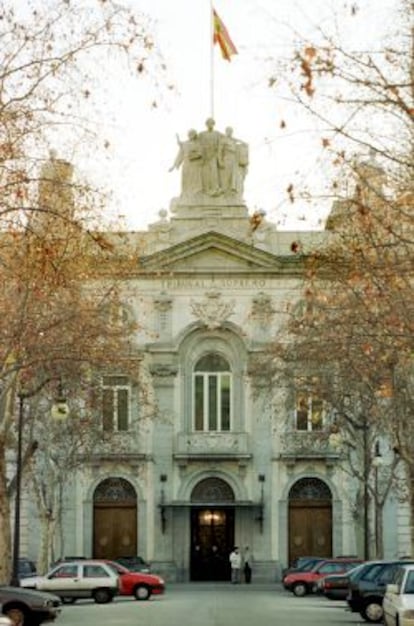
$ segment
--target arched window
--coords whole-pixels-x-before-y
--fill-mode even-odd
[[[231,373],[229,364],[223,357],[217,354],[209,354],[202,357],[196,364],[193,375],[193,425],[195,431],[229,431],[231,427]]]

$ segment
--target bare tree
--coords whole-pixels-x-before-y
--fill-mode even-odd
[[[401,15],[396,29],[377,50],[348,50],[334,37],[320,31],[317,43],[307,42],[298,47],[292,62],[294,71],[289,79],[294,101],[315,120],[320,132],[320,144],[326,155],[326,170],[331,173],[329,194],[335,200],[327,224],[327,239],[319,250],[304,250],[297,244],[293,250],[301,256],[306,267],[303,293],[304,307],[292,318],[289,328],[291,344],[283,356],[296,355],[297,359],[335,373],[335,377],[324,390],[326,400],[337,410],[337,423],[349,444],[348,465],[359,478],[366,497],[375,497],[380,509],[394,477],[382,469],[383,493],[372,490],[375,473],[370,467],[376,438],[383,436],[398,455],[391,461],[391,471],[398,461],[403,461],[408,480],[412,519],[414,514],[412,426],[413,422],[413,260],[414,227],[413,204],[413,132],[414,128],[413,33],[411,27],[414,4],[401,1]],[[357,455],[354,446],[358,433],[371,435]],[[343,410],[345,398],[352,398],[352,412]],[[302,192],[290,188],[290,200]]]
[[[128,76],[144,77],[156,52],[145,17],[108,0],[89,3],[48,0],[43,3],[34,2],[12,7],[8,2],[0,2],[0,188],[1,192],[0,213],[1,348],[0,353],[0,581],[8,581],[10,569],[10,501],[16,484],[6,465],[6,453],[16,445],[15,428],[18,398],[27,397],[25,419],[41,424],[42,416],[27,411],[39,390],[51,393],[62,377],[66,380],[86,379],[91,368],[109,364],[121,354],[126,358],[134,353],[131,338],[136,325],[134,320],[119,317],[125,294],[115,287],[116,280],[132,269],[139,251],[131,249],[120,236],[99,232],[104,208],[102,196],[88,185],[75,180],[72,165],[53,153],[45,160],[51,146],[58,144],[58,136],[74,155],[76,149],[94,145],[105,150],[106,138],[97,135],[92,113],[99,102],[99,77],[115,57],[122,61]],[[37,462],[33,456],[39,447],[34,438],[28,438],[23,456],[24,469]],[[47,500],[44,480],[35,484],[38,501]]]

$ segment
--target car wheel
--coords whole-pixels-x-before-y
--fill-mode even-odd
[[[383,617],[383,612],[382,601],[379,599],[373,599],[366,604],[360,613],[364,620],[371,623],[378,623],[382,621]]]
[[[147,586],[143,585],[139,585],[134,589],[134,593],[135,599],[140,601],[147,600],[149,599],[151,595],[151,591]]]
[[[96,589],[93,593],[93,597],[96,603],[101,604],[111,602],[111,601],[113,597],[112,593],[107,589],[103,588],[99,588],[101,589]]]
[[[62,603],[65,604],[74,604],[76,602],[77,598],[71,597],[62,597]]]
[[[4,609],[4,614],[9,617],[13,624],[13,626],[28,626],[28,619],[26,620],[27,616],[28,618],[27,612],[24,608],[17,606],[11,606]]]
[[[296,597],[301,597],[305,596],[308,592],[308,590],[306,584],[302,582],[299,582],[293,585],[292,591]]]

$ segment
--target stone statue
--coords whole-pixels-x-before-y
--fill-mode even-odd
[[[206,121],[206,130],[198,133],[192,128],[188,133],[188,141],[180,141],[178,137],[179,150],[175,160],[169,171],[182,167],[182,177],[181,200],[191,205],[204,204],[216,204],[222,206],[232,206],[242,203],[243,189],[249,161],[247,143],[235,138],[231,127],[227,127],[224,134],[215,130],[215,121],[209,117]]]
[[[199,133],[200,144],[201,142],[203,164],[202,165],[202,172],[203,192],[211,196],[218,196],[221,192],[219,176],[219,165],[218,160],[219,146],[222,136],[222,134],[214,130],[215,122],[211,117],[206,120],[207,130]]]
[[[202,152],[200,142],[198,138],[197,133],[194,129],[190,129],[188,133],[188,140],[183,142],[177,138],[179,145],[179,150],[173,165],[169,170],[170,171],[177,169],[182,165],[182,193],[183,197],[196,195],[202,192]]]
[[[226,127],[225,134],[221,139],[219,145],[219,155],[218,157],[220,169],[220,185],[221,189],[224,194],[236,194],[241,196],[243,192],[244,180],[246,175],[248,163],[248,148],[247,144],[233,137],[233,129],[230,127]]]

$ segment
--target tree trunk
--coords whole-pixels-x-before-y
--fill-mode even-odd
[[[10,505],[7,493],[6,466],[5,453],[5,443],[3,434],[0,439],[0,584],[9,583],[11,574],[11,538],[10,515]]]
[[[41,542],[38,555],[38,572],[43,575],[45,573],[49,570],[52,552],[52,546],[54,538],[56,523],[48,514],[43,514],[40,516],[41,528]]]

